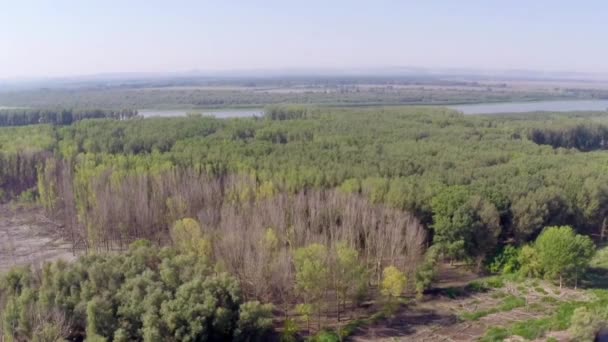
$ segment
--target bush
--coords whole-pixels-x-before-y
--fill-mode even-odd
[[[605,324],[597,313],[591,311],[583,306],[575,310],[571,318],[571,325],[569,329],[573,337],[577,341],[594,341],[597,333]]]
[[[513,246],[508,245],[503,248],[494,258],[488,267],[491,273],[502,273],[509,274],[514,273],[518,271],[520,267],[519,258],[519,250]]]

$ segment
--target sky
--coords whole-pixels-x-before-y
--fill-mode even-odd
[[[516,0],[422,0],[414,1],[366,0],[309,0],[305,1],[275,0],[211,0],[0,0],[0,78],[75,76],[120,72],[159,72],[302,69],[342,69],[404,67],[498,69],[502,70],[521,69],[551,71],[608,72],[608,1]]]

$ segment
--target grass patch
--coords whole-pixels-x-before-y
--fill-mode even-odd
[[[480,339],[481,342],[495,342],[502,341],[508,337],[510,336],[509,332],[507,329],[498,327],[493,327],[489,329],[488,329],[485,335],[485,336]]]
[[[505,298],[499,308],[500,311],[508,311],[512,310],[516,308],[522,307],[526,305],[526,301],[525,298],[513,296],[512,295]]]
[[[475,281],[470,282],[465,288],[467,292],[486,292],[491,289],[495,289],[504,287],[504,279],[500,276],[493,276],[483,280]]]
[[[549,331],[558,331],[567,329],[570,325],[572,315],[575,309],[581,306],[590,304],[583,302],[565,302],[560,304],[555,313],[549,317],[534,319],[518,322],[507,328],[500,328],[500,336],[495,329],[489,329],[484,337],[481,341],[500,341],[509,336],[516,335],[531,340],[539,338]],[[496,339],[501,336],[506,336],[501,339]],[[604,305],[604,302],[595,302]],[[543,297],[547,298],[551,297]]]
[[[536,286],[534,289],[536,292],[544,295],[547,295],[548,293],[545,289],[539,286]]]
[[[467,312],[460,315],[460,319],[468,321],[475,321],[481,318],[494,313],[508,311],[512,310],[516,308],[522,307],[526,305],[526,301],[524,298],[516,297],[511,295],[506,297],[500,305],[496,307],[490,309],[473,312]]]

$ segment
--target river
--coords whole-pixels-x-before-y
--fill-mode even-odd
[[[217,118],[227,118],[250,117],[256,116],[260,117],[264,115],[264,109],[254,108],[252,109],[230,109],[208,110],[165,110],[143,109],[138,110],[139,114],[144,117],[176,117],[185,116],[189,113],[198,113],[205,115],[213,116]]]
[[[494,103],[467,104],[463,105],[449,105],[446,107],[457,110],[465,114],[487,114],[510,113],[541,112],[559,112],[582,111],[608,111],[608,100],[563,100],[559,101],[516,102]]]

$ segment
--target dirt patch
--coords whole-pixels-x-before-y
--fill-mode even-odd
[[[64,240],[56,233],[57,225],[45,217],[40,208],[32,207],[13,207],[9,205],[0,205],[0,272],[4,272],[14,266],[23,266],[32,265],[39,268],[43,263],[61,259],[68,261],[75,259],[72,249],[72,245]]]
[[[585,292],[571,289],[559,289],[550,284],[527,281],[523,283],[507,283],[504,287],[476,293],[461,293],[455,298],[449,297],[445,288],[437,290],[434,294],[401,309],[398,313],[388,320],[363,328],[354,335],[353,341],[475,341],[484,336],[488,329],[495,327],[507,327],[517,322],[547,317],[554,313],[559,303],[569,301],[586,301],[591,299]],[[570,340],[567,332],[551,332],[547,335],[553,337],[560,341]],[[519,337],[512,337],[509,341],[518,341]]]

